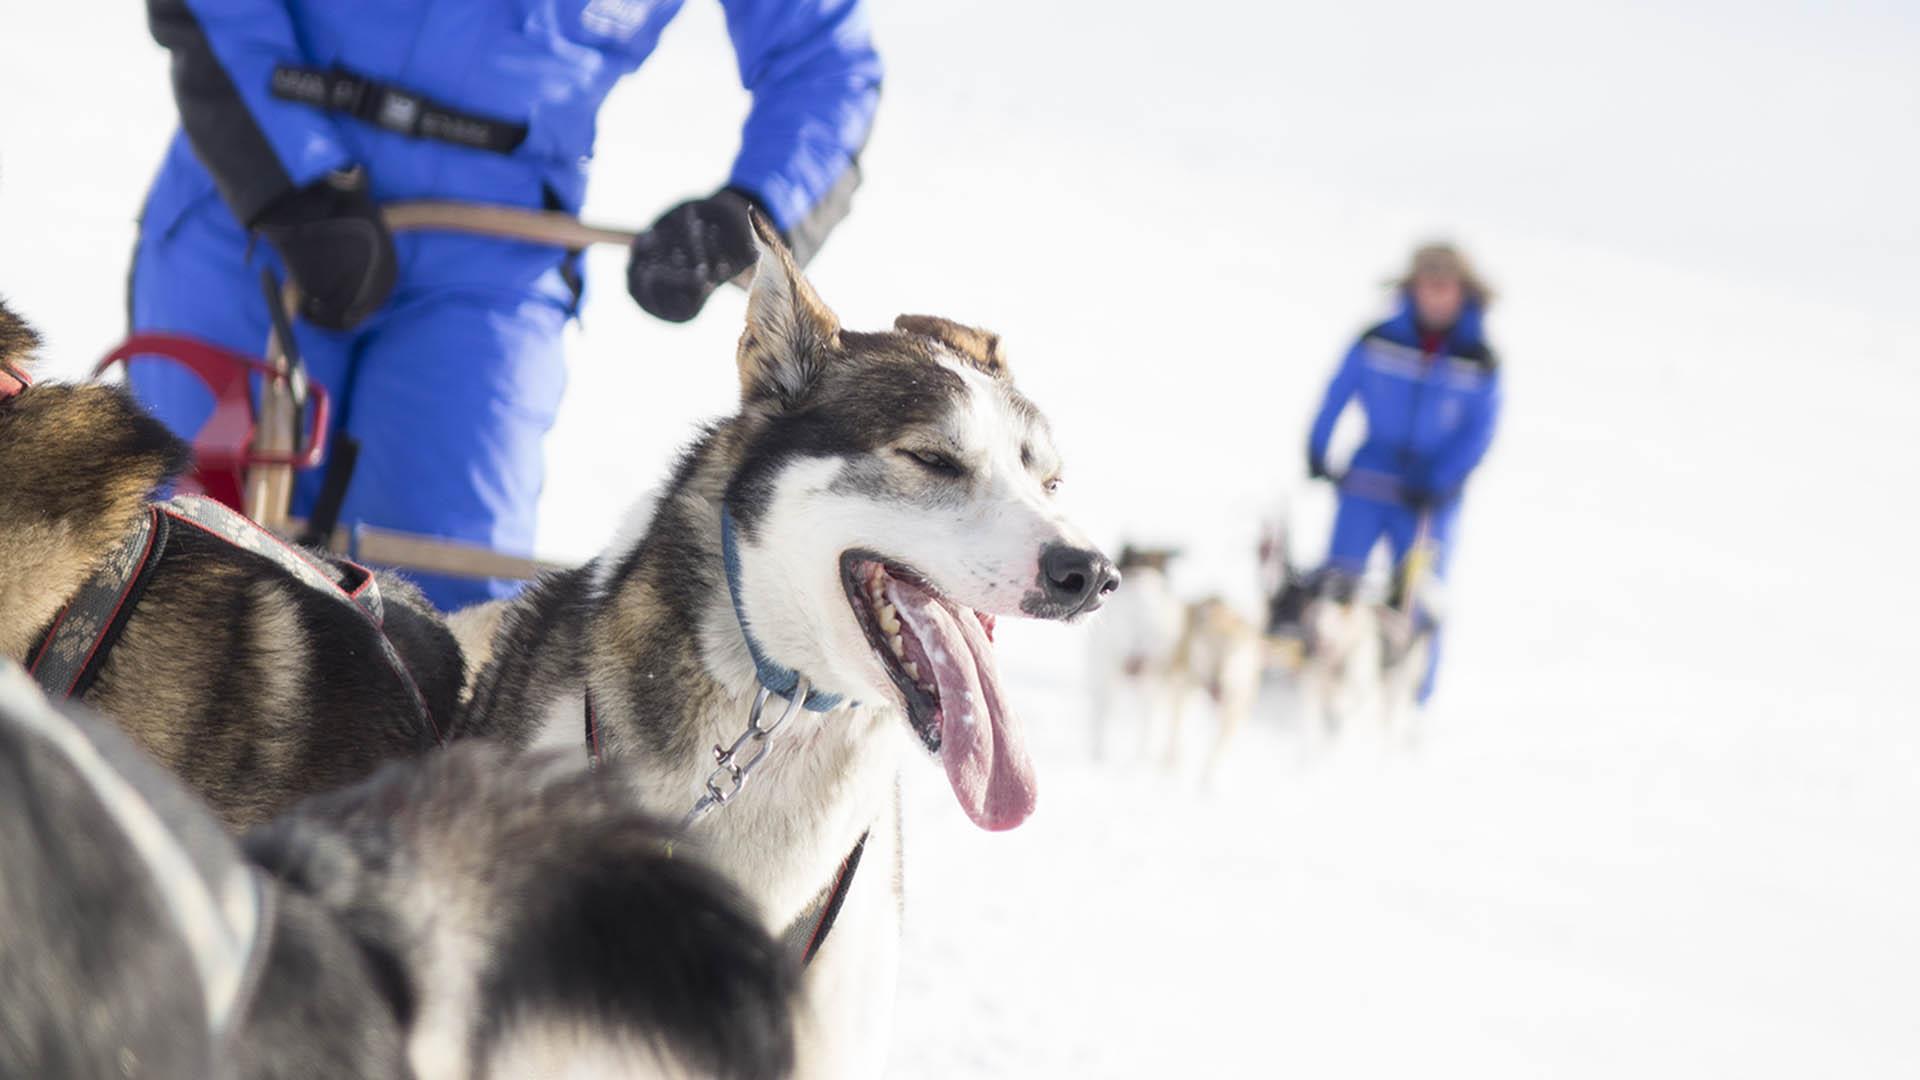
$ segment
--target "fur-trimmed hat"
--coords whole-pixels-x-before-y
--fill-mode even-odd
[[[1425,275],[1453,277],[1460,281],[1467,301],[1484,309],[1490,305],[1495,296],[1494,291],[1477,272],[1468,258],[1458,247],[1449,242],[1439,241],[1423,244],[1414,250],[1404,274],[1390,284],[1404,292],[1410,291],[1416,278]]]

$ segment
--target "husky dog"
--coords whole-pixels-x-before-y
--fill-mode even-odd
[[[1210,782],[1216,775],[1230,743],[1249,718],[1259,694],[1262,677],[1274,654],[1268,638],[1221,597],[1209,597],[1188,605],[1172,668],[1175,693],[1165,758],[1169,768],[1177,763],[1185,716],[1195,690],[1203,690],[1213,707],[1217,727],[1202,779]]]
[[[890,1023],[899,909],[896,787],[907,737],[940,760],[962,810],[983,829],[1012,829],[1033,812],[1038,788],[1023,729],[996,668],[991,639],[996,615],[1068,620],[1094,610],[1119,583],[1118,571],[1053,506],[1061,468],[1042,415],[1015,387],[997,336],[938,318],[902,315],[888,332],[844,331],[764,220],[755,221],[760,250],[738,354],[739,412],[706,428],[683,456],[638,535],[577,570],[544,578],[520,597],[456,622],[455,630],[494,626],[491,642],[468,642],[485,658],[459,728],[521,746],[556,745],[630,764],[638,802],[656,814],[684,814],[706,790],[716,747],[735,741],[762,686],[805,702],[770,742],[749,787],[691,831],[760,908],[772,930],[787,930],[860,849],[871,871],[855,880],[806,978],[815,1023],[802,1033],[802,1074],[843,1078],[880,1072]]]
[[[438,615],[417,591],[396,578],[377,576],[385,617],[377,624],[353,605],[302,582],[278,561],[197,528],[175,523],[103,633],[102,659],[81,698],[119,723],[144,749],[183,777],[233,827],[261,822],[301,797],[361,779],[381,761],[433,743],[423,726],[449,724],[457,707],[462,667],[457,646]],[[84,586],[120,553],[125,539],[154,513],[150,498],[186,471],[191,451],[117,388],[98,384],[27,384],[3,371],[24,372],[38,342],[30,329],[0,303],[0,606],[0,656],[31,664],[55,646],[51,634]],[[303,553],[319,572],[339,570],[318,554]],[[402,663],[382,663],[385,637]]]
[[[1088,676],[1090,689],[1092,752],[1096,760],[1106,757],[1111,733],[1123,716],[1141,730],[1143,746],[1176,706],[1175,662],[1187,621],[1186,605],[1174,591],[1167,568],[1178,553],[1174,549],[1137,547],[1124,544],[1117,566],[1127,581],[1127,589],[1115,595],[1089,633]]]
[[[1360,583],[1350,576],[1325,569],[1312,577],[1303,611],[1300,659],[1295,675],[1300,698],[1302,735],[1312,745],[1325,742],[1379,708],[1382,665],[1382,640],[1378,605],[1360,595]]]
[[[1267,633],[1284,655],[1297,694],[1300,735],[1305,745],[1320,745],[1365,714],[1379,707],[1382,666],[1382,625],[1379,605],[1361,595],[1361,581],[1331,568],[1304,570],[1293,560],[1284,519],[1263,536],[1259,551],[1263,583],[1269,598]]]
[[[730,886],[696,860],[664,854],[668,833],[635,810],[623,793],[576,761],[509,762],[503,749],[476,742],[383,770],[360,787],[303,805],[237,846],[207,809],[107,723],[50,708],[18,668],[0,660],[0,1075],[45,1078],[359,1077],[422,1080],[525,1077],[781,1077],[791,1070],[797,971]]]

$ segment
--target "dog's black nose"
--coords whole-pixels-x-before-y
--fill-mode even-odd
[[[1121,575],[1108,558],[1097,550],[1056,545],[1045,550],[1041,559],[1042,578],[1048,601],[1057,608],[1063,617],[1096,610],[1107,596],[1120,586]]]

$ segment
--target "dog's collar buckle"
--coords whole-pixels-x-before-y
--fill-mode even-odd
[[[714,745],[716,766],[704,782],[704,792],[683,818],[680,827],[684,831],[709,812],[726,804],[743,789],[753,771],[767,755],[773,735],[800,711],[807,694],[807,684],[803,678],[778,715],[769,723],[763,720],[767,703],[775,694],[764,686],[759,687],[750,708],[745,730],[728,746]],[[601,756],[597,718],[590,687],[584,695],[585,732],[590,767],[599,767]]]
[[[770,737],[801,710],[809,692],[805,679],[801,678],[780,714],[770,723],[763,723],[764,707],[774,693],[763,685],[757,691],[749,713],[746,728],[729,747],[714,746],[716,766],[705,781],[705,792],[690,810],[682,822],[683,831],[710,811],[724,805],[744,787],[752,771],[766,756],[771,746]]]

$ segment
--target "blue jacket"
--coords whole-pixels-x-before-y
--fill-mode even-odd
[[[1349,476],[1368,472],[1389,478],[1402,489],[1424,492],[1444,503],[1456,498],[1491,443],[1500,406],[1501,390],[1497,359],[1483,337],[1481,310],[1470,304],[1433,354],[1424,350],[1410,301],[1403,297],[1396,315],[1366,332],[1348,352],[1328,388],[1311,429],[1309,458],[1323,461],[1338,417],[1356,396],[1366,419],[1367,436],[1349,464]]]
[[[584,198],[599,108],[613,84],[647,60],[682,0],[148,0],[153,35],[173,53],[172,77],[183,120],[142,214],[145,233],[162,232],[217,191],[236,225],[251,222],[271,201],[340,167],[365,165],[378,201],[431,197],[578,211]],[[877,103],[881,73],[862,0],[721,0],[751,106],[729,182],[758,196],[780,230],[819,233],[827,223],[809,222],[809,215],[842,212]],[[527,126],[526,138],[509,154],[409,137],[343,114],[276,97],[269,90],[276,65],[347,69],[466,113]],[[465,240],[402,251],[402,274],[442,269],[458,277],[475,241]],[[662,102],[654,131],[617,133],[620,138],[671,132],[672,102]]]

